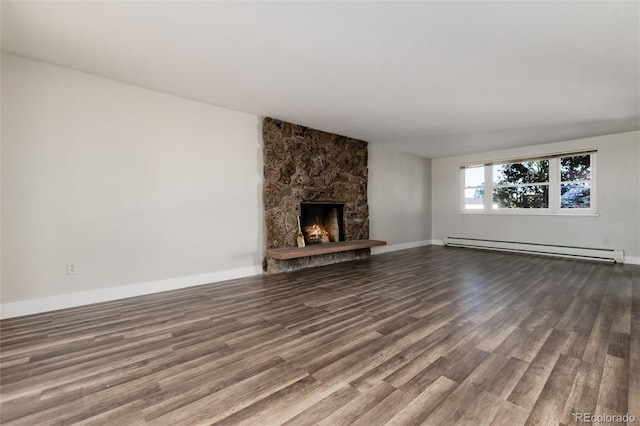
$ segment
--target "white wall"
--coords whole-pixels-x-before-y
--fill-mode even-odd
[[[2,59],[2,304],[43,298],[60,308],[60,296],[130,285],[148,286],[148,292],[162,288],[163,279],[186,284],[209,282],[212,278],[260,273],[262,260],[261,121],[257,116],[237,112],[10,55],[3,54]],[[79,274],[66,275],[66,261],[78,261]]]
[[[369,153],[368,166],[369,170],[368,195],[370,218],[370,238],[384,240],[391,246],[405,248],[431,239],[430,172],[431,160],[394,150],[388,147],[369,144]],[[371,251],[375,253],[385,251],[385,247]]]
[[[2,181],[0,301],[4,317],[62,308],[260,273],[263,253],[262,157],[261,120],[254,115],[244,114],[16,56],[2,54],[2,155],[0,164]],[[390,246],[373,252],[425,244],[431,237],[430,160],[386,148],[369,145],[369,197],[371,238],[388,240]],[[67,261],[78,262],[78,275],[66,275]]]
[[[640,253],[640,199],[638,190],[640,167],[640,132],[624,133],[486,153],[437,159],[432,160],[432,216],[433,238],[440,240],[446,236],[457,236],[555,244],[566,244],[591,247],[604,247],[604,238],[609,239],[609,247],[624,249],[626,256],[638,258]],[[460,198],[461,184],[459,166],[465,162],[523,157],[546,153],[562,152],[589,148],[597,148],[596,170],[597,200],[598,216],[553,216],[485,215],[461,214]]]
[[[2,130],[2,111],[3,109],[0,101],[0,318],[2,318],[2,297],[3,292],[2,277],[2,214],[1,202],[2,198],[2,136],[1,128]],[[4,56],[0,54],[0,98],[3,91],[3,84],[1,76],[2,74],[2,65]],[[0,16],[2,7],[0,3]]]

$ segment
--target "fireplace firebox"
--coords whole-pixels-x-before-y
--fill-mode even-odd
[[[345,241],[344,222],[343,211],[344,213],[344,203],[333,203],[301,202],[301,226],[306,245],[334,242]]]

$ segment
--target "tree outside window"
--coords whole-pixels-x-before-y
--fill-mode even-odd
[[[591,155],[576,155],[578,156],[562,157],[560,160],[561,184],[561,208],[590,208],[591,204]]]
[[[549,208],[549,160],[542,160],[540,161],[528,161],[524,162],[495,165],[493,171],[494,181],[493,198],[494,208]]]

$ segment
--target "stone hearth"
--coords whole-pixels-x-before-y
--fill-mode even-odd
[[[300,203],[305,202],[343,204],[344,237],[346,241],[369,239],[369,216],[367,196],[368,171],[367,166],[368,149],[366,142],[309,128],[270,118],[263,118],[263,137],[264,177],[263,192],[265,212],[264,221],[265,249],[296,247],[297,219],[300,214]],[[369,255],[369,248],[354,252],[335,253],[291,260],[281,260],[265,257],[264,268],[266,272],[278,272],[362,258]]]

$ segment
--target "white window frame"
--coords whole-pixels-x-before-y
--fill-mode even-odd
[[[571,153],[564,154],[556,158],[557,166],[557,171],[556,175],[558,195],[554,201],[556,204],[553,209],[560,214],[580,215],[581,214],[597,214],[596,201],[596,155],[595,151],[592,152],[575,154]],[[561,187],[563,183],[561,179],[561,173],[560,158],[582,155],[590,154],[590,167],[591,179],[587,181],[573,181],[576,182],[589,182],[590,194],[590,208],[561,208]]]
[[[549,162],[549,182],[540,182],[519,184],[503,185],[497,187],[511,187],[534,186],[547,186],[549,191],[548,195],[549,197],[548,207],[534,208],[493,208],[493,189],[495,188],[494,181],[493,170],[495,165],[513,164],[536,161],[549,160],[548,158],[528,158],[523,160],[513,160],[497,162],[487,166],[485,166],[490,176],[491,193],[489,195],[489,209],[490,211],[498,214],[511,213],[515,211],[528,213],[543,214],[549,214],[551,211],[551,199],[552,195],[551,184],[551,175],[553,174],[551,166],[551,162]],[[485,170],[485,178],[487,172]]]
[[[461,205],[463,211],[470,212],[482,213],[486,206],[486,184],[482,185],[484,186],[466,186],[464,169],[461,169],[462,177]],[[484,201],[482,205],[482,208],[478,209],[466,209],[466,195],[465,193],[467,189],[477,189],[482,187],[485,191],[484,196]],[[486,183],[486,174],[486,170],[484,170],[485,174],[485,178],[484,182]],[[470,167],[464,167],[467,168],[472,168]]]
[[[524,215],[556,215],[597,216],[596,199],[596,149],[576,151],[525,157],[521,158],[478,162],[460,165],[460,185],[461,191],[460,204],[461,214]],[[543,160],[541,159],[549,159],[549,208],[493,208],[493,165],[506,164]],[[560,158],[575,156],[590,155],[591,179],[588,181],[590,185],[590,208],[561,208],[561,175]],[[474,167],[484,167],[485,178],[484,183],[484,198],[483,209],[467,209],[465,197],[465,169]],[[538,183],[532,184],[516,184],[508,186],[522,186],[541,185]]]

